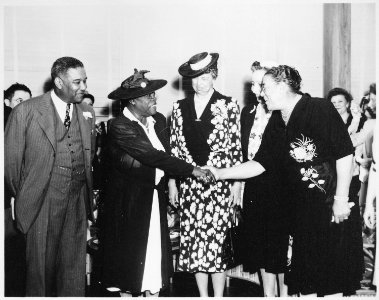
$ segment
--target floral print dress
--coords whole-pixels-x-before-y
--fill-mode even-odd
[[[180,250],[178,269],[182,271],[193,272],[222,272],[226,270],[226,264],[222,260],[222,247],[227,229],[231,227],[231,222],[233,210],[229,204],[231,181],[219,181],[213,184],[204,184],[192,177],[181,179],[179,188],[180,216]],[[194,96],[175,102],[171,122],[171,154],[195,166],[209,165],[220,168],[229,167],[241,163],[242,155],[240,143],[239,114],[239,108],[236,100],[222,95],[215,90],[201,116],[197,118],[194,106]]]

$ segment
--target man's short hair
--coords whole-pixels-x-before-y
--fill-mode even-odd
[[[12,100],[13,97],[16,91],[21,90],[26,92],[30,94],[30,97],[32,97],[32,95],[31,91],[26,85],[22,84],[15,82],[17,83],[12,84],[8,89],[4,91],[4,99]]]
[[[86,98],[92,99],[91,100],[94,105],[95,100],[94,96],[92,94],[86,93],[85,95],[84,93],[83,99]]]
[[[84,68],[84,67],[83,63],[79,60],[75,58],[71,57],[61,57],[54,62],[51,69],[51,77],[54,82],[55,78],[59,76],[59,74],[64,74],[66,73],[68,69],[73,68],[80,68],[78,67]]]

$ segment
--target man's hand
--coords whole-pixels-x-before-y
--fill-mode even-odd
[[[192,174],[194,176],[198,179],[204,183],[210,183],[215,181],[215,178],[213,174],[210,170],[206,169],[202,169],[198,167],[194,167]]]

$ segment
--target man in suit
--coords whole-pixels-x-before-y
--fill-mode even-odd
[[[85,266],[87,214],[92,216],[92,184],[91,163],[95,148],[95,118],[93,110],[89,105],[81,104],[87,85],[87,76],[82,62],[72,57],[63,57],[56,60],[52,66],[51,73],[54,86],[52,91],[24,102],[15,107],[9,117],[5,132],[5,180],[15,200],[14,209],[17,226],[26,236],[26,260],[27,264],[26,285],[26,296],[85,296]]]

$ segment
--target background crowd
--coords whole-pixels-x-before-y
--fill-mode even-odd
[[[178,207],[180,224],[178,270],[195,274],[200,296],[208,296],[208,277],[210,273],[215,296],[223,296],[226,272],[231,266],[226,247],[236,212],[242,207],[243,222],[240,226],[239,253],[234,253],[248,272],[260,272],[265,296],[354,294],[360,287],[363,271],[362,224],[372,231],[375,227],[375,193],[371,178],[376,171],[373,144],[376,115],[376,86],[374,82],[360,101],[354,100],[348,91],[339,87],[331,89],[323,100],[301,92],[301,76],[294,68],[272,62],[253,62],[251,88],[257,102],[249,103],[240,111],[237,100],[216,91],[213,86],[218,76],[218,53],[203,52],[193,56],[179,67],[179,73],[191,86],[185,99],[175,102],[169,126],[164,116],[157,111],[157,91],[167,84],[167,80],[150,80],[144,76],[149,71],[135,69],[134,74],[125,79],[108,97],[121,103],[119,116],[105,123],[95,124],[93,105],[96,98],[87,92],[87,77],[83,63],[73,57],[63,57],[55,61],[51,70],[53,89],[45,94],[31,99],[31,92],[27,85],[16,83],[4,91],[5,163],[5,294],[35,296],[84,296],[84,290],[87,219],[98,228],[102,268],[101,281],[105,287],[126,296],[144,293],[148,296],[156,296],[167,286],[172,275],[172,253],[167,224],[167,206]],[[93,189],[102,191],[93,201]],[[278,278],[279,292],[275,287]]]

